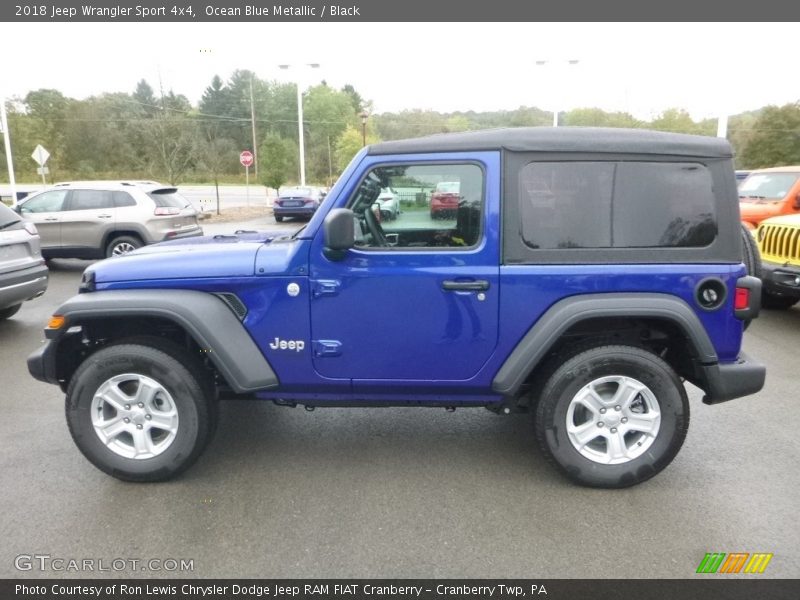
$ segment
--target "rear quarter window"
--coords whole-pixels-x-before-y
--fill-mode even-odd
[[[712,244],[718,233],[714,210],[715,202],[711,175],[703,164],[685,162],[575,161],[571,162],[532,162],[521,169],[519,179],[519,205],[522,237],[525,244],[532,249],[702,247]]]

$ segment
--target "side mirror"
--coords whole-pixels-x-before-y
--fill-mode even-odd
[[[336,209],[332,209],[326,217],[323,224],[324,246],[324,250],[325,256],[331,260],[341,260],[349,249],[353,247],[355,243],[354,212],[349,209],[340,208]]]
[[[800,193],[798,193],[795,198],[793,205],[793,208],[796,210],[800,210]]]

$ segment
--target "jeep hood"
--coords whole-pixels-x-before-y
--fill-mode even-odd
[[[764,201],[756,202],[740,201],[740,214],[742,220],[752,220],[759,221],[779,214],[781,209],[781,200],[772,201],[766,200]]]
[[[230,235],[221,235],[190,238],[146,246],[128,254],[103,260],[89,267],[86,272],[94,271],[94,282],[99,285],[117,282],[176,279],[248,277],[255,274],[256,256],[260,251],[273,252],[271,244],[278,238],[286,240],[285,232],[249,232]],[[291,243],[279,243],[273,251],[285,255]]]

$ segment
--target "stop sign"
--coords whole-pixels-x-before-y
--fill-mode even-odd
[[[253,155],[249,150],[245,150],[240,153],[240,161],[243,166],[248,167],[253,165],[254,159]]]

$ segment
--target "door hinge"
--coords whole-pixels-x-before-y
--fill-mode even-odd
[[[313,343],[313,347],[314,355],[318,357],[334,357],[342,355],[342,345],[340,341],[332,340],[315,340]]]
[[[332,296],[338,295],[341,285],[341,281],[337,280],[313,280],[311,283],[313,297]]]

